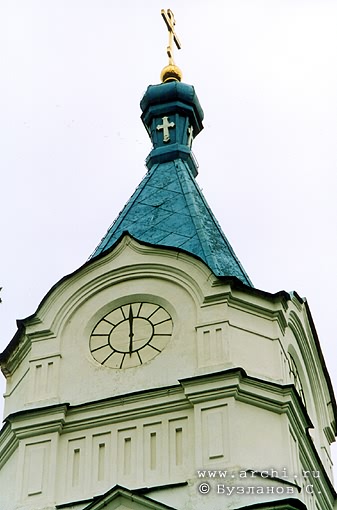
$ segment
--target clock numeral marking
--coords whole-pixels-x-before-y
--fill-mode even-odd
[[[161,307],[159,306],[146,318],[149,320]]]
[[[95,352],[105,347],[109,346],[109,343],[105,344],[102,345],[102,346],[92,349],[91,352]]]
[[[136,350],[140,363],[142,364],[143,363],[141,357],[138,350],[137,352]]]
[[[170,333],[154,333],[153,336],[170,336]]]
[[[104,333],[100,334],[96,333],[92,333],[91,337],[107,337],[108,335]]]
[[[124,352],[123,357],[121,361],[120,367],[121,369],[126,355],[126,352],[125,354]]]
[[[138,311],[136,315],[136,317],[139,317],[140,312],[143,305],[143,303],[140,303],[140,305]]]
[[[115,324],[105,318],[103,318],[102,321],[104,321],[108,323],[109,324],[114,327],[115,325]]]
[[[158,352],[163,352],[161,350],[154,346],[150,343],[148,345],[153,349],[157,351]]]
[[[113,352],[117,352],[115,350],[111,350],[113,351],[101,362],[102,364],[103,366],[107,360],[115,353]]]
[[[173,320],[170,318],[168,318],[166,319],[156,323],[153,323],[154,326],[158,326],[157,325]]]
[[[127,318],[124,312],[123,307],[120,307],[121,312],[123,316],[124,320],[128,319]]]

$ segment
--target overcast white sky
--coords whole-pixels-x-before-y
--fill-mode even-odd
[[[198,181],[219,222],[255,286],[266,291],[295,290],[308,300],[335,388],[337,384],[336,348],[337,222],[336,178],[337,98],[337,0],[171,0],[169,4],[151,0],[2,0],[0,4],[0,127],[1,217],[0,283],[3,287],[0,309],[0,352],[15,334],[15,320],[32,314],[43,297],[53,284],[85,262],[145,173],[144,160],[152,147],[140,120],[139,102],[148,85],[158,83],[160,71],[166,63],[167,32],[160,14],[160,8],[172,8],[177,21],[176,30],[184,48],[174,56],[184,75],[183,80],[194,85],[205,114],[204,129],[192,147],[200,166]]]

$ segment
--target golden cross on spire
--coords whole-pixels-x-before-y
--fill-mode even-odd
[[[165,66],[161,73],[161,79],[163,83],[171,81],[181,81],[182,77],[182,73],[178,66],[175,65],[173,57],[173,48],[174,42],[179,50],[181,45],[179,40],[175,32],[175,20],[173,12],[169,9],[166,10],[162,9],[161,14],[164,20],[168,30],[169,34],[169,43],[167,47],[167,53],[169,60],[169,65]]]
[[[181,49],[181,45],[179,40],[175,32],[174,28],[175,24],[175,20],[173,12],[169,9],[166,10],[162,9],[161,14],[166,24],[169,34],[169,43],[167,47],[167,54],[169,58],[169,63],[170,65],[174,65],[173,54],[173,42],[175,43],[178,49]]]

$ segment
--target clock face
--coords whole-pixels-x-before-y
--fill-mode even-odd
[[[172,319],[166,310],[160,306],[153,303],[137,302],[121,306],[108,313],[99,321],[91,333],[90,342],[90,351],[95,360],[105,366],[112,368],[128,368],[140,365],[150,360],[160,353],[168,342],[172,334]]]

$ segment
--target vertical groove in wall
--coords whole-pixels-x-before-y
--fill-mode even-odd
[[[47,393],[49,396],[52,392],[53,384],[53,382],[54,362],[48,362],[47,367],[47,378],[46,387]]]
[[[42,373],[42,365],[40,364],[35,366],[35,375],[34,394],[34,398],[38,398],[39,394],[41,391]]]
[[[223,358],[223,354],[222,335],[222,328],[217,328],[215,331],[215,336],[216,350],[215,348],[216,354],[216,359],[218,359],[222,360]]]
[[[157,445],[157,439],[155,431],[150,434],[150,469],[155,471],[156,467]]]
[[[205,362],[207,363],[209,362],[211,358],[210,345],[210,331],[208,330],[203,332],[203,348],[204,354],[203,352]]]
[[[105,443],[100,443],[98,449],[98,481],[100,481],[104,480],[105,474]]]
[[[178,466],[182,465],[183,459],[183,447],[182,428],[180,427],[175,429],[175,440],[176,460],[176,465]]]
[[[75,487],[79,485],[80,464],[80,450],[81,449],[77,448],[73,450],[73,460],[72,479],[72,486]]]
[[[129,437],[125,438],[124,439],[124,475],[126,475],[130,474],[131,470],[131,438]]]

